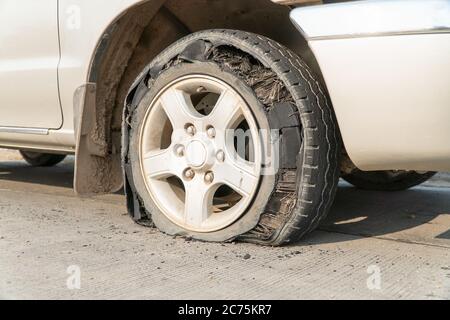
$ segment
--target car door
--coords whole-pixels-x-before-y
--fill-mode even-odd
[[[0,127],[5,131],[11,128],[35,128],[59,128],[62,124],[62,114],[59,101],[57,71],[60,55],[58,33],[58,0],[0,0]]]

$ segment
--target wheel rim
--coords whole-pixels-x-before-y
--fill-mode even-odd
[[[260,182],[262,162],[262,148],[258,133],[257,123],[248,105],[236,90],[221,80],[206,75],[190,75],[177,80],[166,86],[153,100],[144,119],[140,137],[140,159],[141,169],[148,192],[162,213],[172,222],[186,230],[205,233],[221,230],[236,222],[248,209],[257,191]]]

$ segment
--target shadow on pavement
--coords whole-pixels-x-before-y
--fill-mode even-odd
[[[73,188],[74,166],[74,161],[72,157],[69,157],[63,162],[53,167],[46,167],[38,168],[30,166],[24,161],[4,161],[0,162],[0,181],[13,182],[19,182],[36,185],[51,186],[67,188]]]
[[[443,239],[450,240],[450,230],[447,231],[437,236],[438,239]]]
[[[398,234],[395,238],[406,241],[414,241],[442,245],[450,245],[450,241],[442,242],[438,240],[450,240],[450,189],[444,188],[425,188],[421,187],[401,192],[375,192],[359,190],[341,182],[334,204],[328,217],[321,225],[321,230],[359,236],[370,237]]]

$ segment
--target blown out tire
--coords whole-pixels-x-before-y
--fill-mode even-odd
[[[281,45],[267,38],[246,32],[227,30],[212,30],[193,34],[177,42],[157,57],[141,75],[139,88],[131,92],[134,108],[129,106],[125,113],[129,134],[124,165],[131,167],[132,176],[128,180],[149,217],[161,231],[171,235],[184,236],[207,241],[228,241],[237,239],[267,245],[280,245],[296,241],[316,228],[328,212],[334,198],[339,178],[338,159],[340,152],[340,140],[335,117],[324,90],[309,68],[297,55]],[[248,109],[246,115],[254,120],[258,130],[279,133],[279,139],[272,138],[263,148],[272,148],[279,143],[280,159],[280,168],[272,174],[261,175],[251,200],[238,217],[230,220],[220,228],[198,230],[188,223],[184,225],[171,216],[161,203],[171,206],[171,201],[158,199],[159,188],[149,187],[147,172],[142,168],[155,169],[144,164],[142,145],[149,139],[155,142],[155,134],[163,141],[168,137],[155,132],[164,132],[159,121],[153,120],[154,131],[146,129],[150,125],[148,119],[159,119],[151,115],[161,103],[157,102],[171,86],[179,80],[197,76],[208,77],[227,86],[241,98]],[[186,193],[179,197],[188,201],[187,193],[190,185],[186,179],[198,179],[197,185],[201,186],[206,169],[196,169],[191,172],[178,174],[178,186]],[[200,121],[196,128],[186,130],[194,136],[199,135],[206,146],[209,142],[206,129]],[[178,145],[173,141],[166,141],[164,148],[177,152],[179,157],[186,156],[182,151],[191,146]],[[211,102],[213,111],[228,105]],[[199,104],[208,104],[207,97]],[[210,169],[213,173],[216,168],[215,164]]]
[[[66,157],[66,155],[50,154],[41,153],[26,151],[20,151],[20,153],[24,160],[29,164],[36,167],[49,167],[54,166],[58,164],[63,161]]]

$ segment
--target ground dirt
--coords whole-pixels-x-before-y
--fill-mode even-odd
[[[212,244],[189,241],[164,235],[155,230],[136,225],[127,216],[123,194],[118,194],[89,199],[76,197],[72,189],[73,157],[54,168],[32,168],[22,161],[15,151],[0,151],[0,299],[279,299],[450,299],[450,175],[441,174],[422,187],[399,193],[387,193],[359,191],[341,182],[335,204],[329,217],[318,230],[298,244],[281,248],[269,248],[246,244]],[[73,265],[81,271],[81,289],[71,290],[67,286],[68,270]]]

